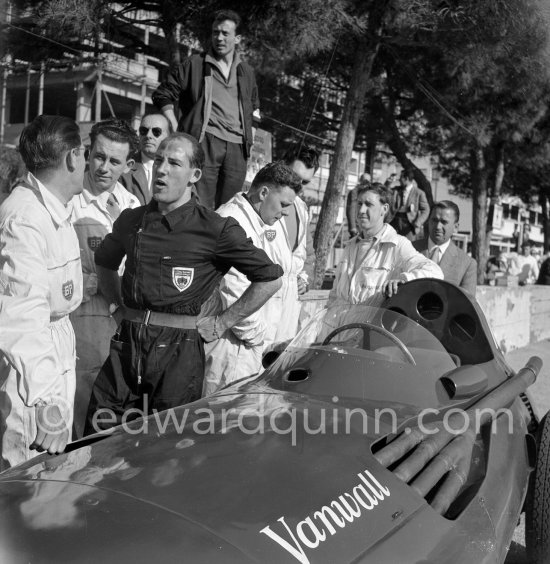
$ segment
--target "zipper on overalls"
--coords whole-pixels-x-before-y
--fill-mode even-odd
[[[141,234],[143,230],[143,225],[145,214],[144,214],[141,225],[136,234],[136,239],[134,256],[135,266],[135,272],[133,290],[134,303],[138,304],[137,295],[138,274],[140,251],[140,244]],[[141,370],[142,372],[142,356],[140,343],[144,324],[141,323],[138,330],[137,337],[137,347],[136,345],[137,359],[136,367],[137,377],[138,393],[141,385],[142,377]]]

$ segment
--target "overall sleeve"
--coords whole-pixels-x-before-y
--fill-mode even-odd
[[[49,300],[50,290],[48,283],[47,249],[43,234],[35,223],[28,220],[14,218],[7,221],[0,230],[0,350],[22,379],[18,387],[25,405],[31,407],[39,400],[62,394],[62,390],[56,389],[63,363],[58,357],[49,326],[51,309]]]
[[[405,282],[416,279],[423,278],[432,278],[443,279],[444,275],[439,265],[434,262],[417,251],[409,240],[401,236],[396,248],[397,253],[395,266],[395,270]]]

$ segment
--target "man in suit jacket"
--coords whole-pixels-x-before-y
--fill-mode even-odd
[[[167,118],[163,114],[157,113],[143,115],[139,129],[140,153],[136,157],[134,165],[130,171],[121,176],[120,181],[127,190],[138,198],[141,205],[147,204],[151,200],[152,194],[152,168],[155,154],[162,140],[166,138],[170,132],[170,126]]]
[[[444,274],[444,279],[460,287],[475,296],[477,281],[477,268],[476,261],[455,245],[451,239],[452,235],[458,230],[460,212],[458,207],[453,201],[445,200],[435,203],[431,211],[428,224],[429,232],[429,238],[413,242],[413,246],[421,253],[438,263]]]
[[[412,169],[403,170],[400,177],[400,186],[393,189],[392,198],[392,210],[394,215],[390,222],[398,234],[406,237],[412,241],[422,237],[422,228],[430,213],[430,208],[425,193],[414,185],[413,181],[414,175]]]

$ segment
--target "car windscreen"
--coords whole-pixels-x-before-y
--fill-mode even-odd
[[[328,308],[314,315],[287,346],[275,364],[279,367],[297,364],[301,356],[310,354],[312,350],[327,351],[344,355],[352,355],[367,362],[378,360],[415,365],[420,368],[429,367],[436,377],[456,367],[459,361],[448,354],[441,343],[425,328],[408,318],[394,311],[362,305],[351,305]]]

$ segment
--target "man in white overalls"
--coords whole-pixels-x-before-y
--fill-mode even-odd
[[[78,126],[72,119],[59,116],[39,116],[22,131],[19,147],[24,162],[29,172],[25,180],[18,185],[0,207],[0,421],[1,453],[0,468],[4,469],[24,461],[41,451],[52,453],[62,452],[70,439],[75,385],[75,338],[68,314],[78,306],[82,297],[82,275],[78,240],[71,222],[71,198],[82,190],[85,159]]]
[[[129,171],[134,162],[133,157],[139,146],[139,140],[134,130],[124,120],[110,119],[95,124],[90,131],[91,144],[89,158],[89,169],[85,175],[83,192],[73,198],[73,224],[79,238],[84,284],[82,304],[70,316],[75,331],[77,356],[76,371],[77,376],[73,427],[76,438],[82,438],[86,416],[94,382],[109,353],[110,341],[117,328],[117,324],[111,315],[110,304],[98,289],[96,268],[94,256],[105,236],[112,232],[114,222],[123,210],[140,206],[139,200],[118,181],[122,174]],[[122,263],[118,275],[123,275],[124,267]]]
[[[287,304],[297,302],[298,286],[293,267],[293,255],[287,239],[285,230],[280,220],[292,210],[297,191],[301,188],[301,180],[287,165],[277,162],[265,166],[256,175],[248,192],[238,194],[217,210],[220,215],[236,219],[257,247],[264,250],[271,260],[283,268],[282,288],[268,300],[260,310],[226,332],[217,340],[205,345],[206,364],[203,395],[208,395],[232,381],[257,373],[261,366],[262,351],[272,343],[289,338],[279,328],[286,326]],[[200,316],[216,314],[226,309],[241,296],[250,283],[245,276],[232,268],[224,277],[218,289],[203,307]]]

